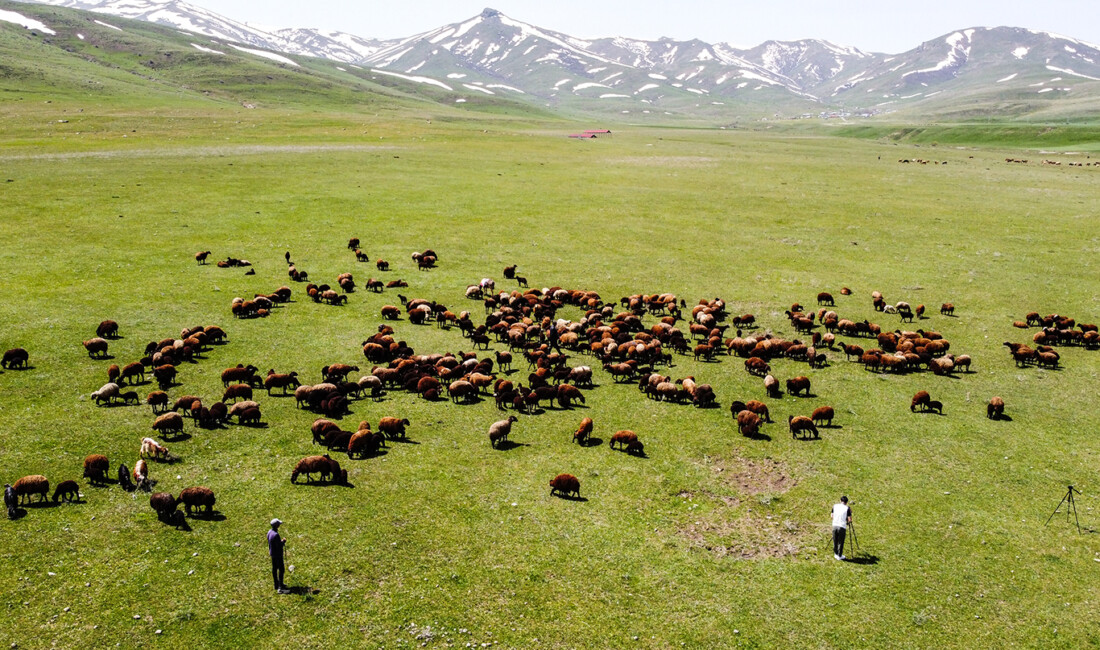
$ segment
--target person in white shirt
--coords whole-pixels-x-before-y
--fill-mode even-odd
[[[847,527],[852,523],[852,515],[850,507],[847,505],[848,501],[847,496],[842,496],[840,502],[832,506],[832,533],[833,539],[834,559],[839,560],[847,560],[843,553]]]

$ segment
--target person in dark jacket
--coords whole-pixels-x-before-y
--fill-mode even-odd
[[[280,519],[274,518],[270,523],[271,528],[268,532],[267,537],[269,549],[269,553],[272,564],[272,573],[276,592],[280,594],[289,594],[290,592],[285,586],[283,581],[285,572],[284,561],[284,548],[286,543],[286,539],[280,536],[278,530],[282,523]]]

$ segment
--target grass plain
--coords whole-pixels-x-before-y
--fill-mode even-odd
[[[727,412],[731,399],[763,399],[763,385],[730,356],[707,364],[679,356],[667,374],[714,384],[722,409],[655,403],[600,371],[585,407],[520,416],[509,451],[491,450],[484,432],[500,415],[490,399],[468,406],[426,402],[400,392],[353,403],[347,426],[393,414],[411,419],[410,439],[377,458],[345,462],[353,488],[290,485],[295,460],[311,453],[309,412],[295,409],[293,399],[259,396],[266,428],[187,429],[190,439],[168,445],[181,462],[151,467],[160,491],[200,484],[214,488],[224,521],[192,520],[186,533],[158,522],[143,496],[82,485],[86,504],[30,508],[23,519],[0,522],[0,643],[22,647],[526,647],[1088,647],[1100,644],[1096,522],[1098,353],[1067,347],[1059,370],[1016,369],[1001,342],[1031,337],[1010,325],[1030,310],[1098,320],[1099,169],[1044,166],[1005,164],[1011,142],[967,148],[805,133],[623,128],[597,142],[565,139],[577,124],[425,114],[405,117],[262,109],[96,110],[65,102],[8,107],[0,149],[1,347],[27,347],[33,369],[0,373],[0,477],[79,478],[83,456],[98,452],[131,466],[153,419],[147,406],[97,408],[87,396],[106,381],[106,366],[138,359],[145,345],[196,324],[220,324],[231,340],[182,370],[173,395],[220,396],[220,369],[240,363],[298,373],[311,384],[329,362],[364,363],[359,344],[380,325],[379,308],[398,297],[355,292],[345,308],[312,304],[302,294],[264,320],[233,320],[229,300],[287,285],[284,250],[316,281],[331,282],[341,272],[409,281],[405,296],[434,299],[483,319],[481,304],[463,299],[465,285],[492,276],[513,262],[533,285],[592,289],[608,300],[635,293],[673,292],[690,302],[722,296],[731,314],[753,312],[763,330],[794,337],[782,312],[796,301],[812,309],[817,291],[833,292],[841,316],[907,328],[870,307],[870,291],[929,307],[929,318],[911,326],[942,332],[957,352],[974,356],[974,373],[874,375],[831,350],[829,367],[817,370],[785,360],[772,363],[777,378],[810,375],[814,397],[770,399],[769,441],[741,438]],[[843,492],[852,497],[863,563],[838,563],[829,558],[828,508]],[[309,593],[273,596],[263,536],[274,515],[287,522],[289,583]],[[624,427],[639,432],[649,458],[569,444],[572,429],[587,414],[601,439]],[[421,353],[470,350],[460,333],[400,321],[396,333]],[[836,407],[838,425],[813,442],[792,440],[782,423],[823,403]],[[90,360],[80,344],[107,317],[122,324],[110,361]],[[1043,525],[1070,482],[1080,486],[1081,535],[1063,519]],[[586,502],[551,499],[546,482],[560,471],[578,475]],[[252,260],[257,275],[193,262],[198,250]],[[923,388],[945,404],[944,416],[910,413],[909,397]],[[344,244],[353,236],[391,272],[356,263]],[[440,253],[439,269],[418,273],[408,254],[430,246]],[[987,421],[984,402],[1003,395],[1012,421]],[[947,165],[898,164],[902,157],[947,161]],[[940,317],[938,306],[954,302],[957,317]]]

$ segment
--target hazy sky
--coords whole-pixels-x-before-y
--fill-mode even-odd
[[[679,0],[405,0],[350,2],[343,0],[189,0],[193,3],[239,21],[279,27],[312,27],[339,30],[365,37],[392,38],[408,36],[473,17],[488,5],[517,20],[578,37],[622,36],[651,40],[666,36],[680,40],[698,38],[708,42],[727,42],[741,46],[754,46],[767,39],[790,40],[817,38],[874,52],[899,53],[953,30],[976,26],[1014,26],[1054,32],[1094,43],[1100,42],[1100,3],[1096,0],[930,0],[902,2],[895,0]]]

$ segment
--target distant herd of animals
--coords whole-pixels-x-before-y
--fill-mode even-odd
[[[400,304],[380,307],[383,324],[361,344],[370,371],[364,374],[356,364],[332,363],[322,367],[319,384],[303,384],[298,371],[261,373],[256,365],[237,364],[220,372],[224,390],[219,400],[184,394],[172,400],[167,392],[179,385],[178,365],[204,359],[207,352],[230,341],[219,326],[197,326],[145,346],[143,357],[125,365],[109,364],[106,383],[89,395],[97,406],[148,404],[155,416],[150,428],[166,442],[182,439],[187,419],[200,428],[262,425],[262,413],[254,392],[294,397],[297,407],[319,415],[310,428],[311,444],[327,448],[327,453],[303,457],[291,470],[290,480],[348,485],[348,473],[330,453],[345,453],[349,461],[374,457],[393,440],[406,439],[409,418],[382,416],[375,431],[367,420],[348,432],[337,421],[349,414],[353,400],[383,400],[389,392],[404,391],[427,401],[466,404],[491,396],[498,410],[537,416],[547,408],[567,409],[586,402],[585,391],[597,389],[592,365],[569,365],[572,356],[589,356],[613,384],[634,383],[646,399],[713,409],[720,403],[713,387],[690,376],[675,379],[658,371],[673,367],[676,354],[714,363],[724,356],[743,358],[746,372],[761,378],[764,396],[812,396],[810,378],[800,374],[781,383],[772,373],[771,362],[782,359],[816,368],[828,367],[835,352],[873,372],[951,374],[971,371],[972,357],[951,352],[951,343],[934,330],[884,330],[878,323],[841,317],[829,292],[818,292],[816,312],[794,303],[784,312],[793,330],[809,340],[786,339],[761,331],[753,314],[731,315],[720,297],[691,305],[672,293],[634,294],[609,303],[594,291],[556,287],[532,289],[513,265],[503,269],[503,277],[518,284],[515,291],[498,290],[490,277],[463,288],[462,299],[482,303],[484,319],[479,324],[470,310],[453,311],[437,302],[398,295]],[[1031,313],[1011,325],[1023,329],[1037,328],[1029,343],[1004,342],[1017,367],[1060,368],[1060,346],[1100,349],[1097,326],[1056,314]],[[394,335],[402,315],[412,324],[457,330],[478,352],[418,353]],[[182,525],[181,504],[188,516],[211,515],[217,497],[206,486],[188,486],[178,494],[154,492],[149,504],[162,521]],[[157,439],[142,435],[133,470],[120,463],[116,480],[123,489],[153,491],[149,462],[172,462],[176,458]],[[290,280],[307,283],[305,293],[313,302],[344,306],[357,286],[350,272],[337,275],[336,288],[316,284],[285,255]],[[733,425],[747,438],[764,438],[763,427],[773,422],[768,405],[757,398],[730,402]],[[231,301],[230,314],[239,319],[263,317],[291,301],[292,289],[284,285],[273,292]],[[48,501],[50,483],[44,475],[26,475],[4,490],[9,516],[16,517],[21,504]],[[822,405],[809,414],[788,414],[788,429],[794,439],[819,438],[821,428],[834,427],[835,408]],[[81,342],[91,360],[109,359],[110,342],[119,338],[120,324],[108,319],[95,327],[95,337]],[[926,319],[924,305],[887,301],[875,290],[870,297],[875,310],[905,323]],[[83,477],[95,486],[108,483],[111,464],[105,455],[91,452],[84,461]],[[633,430],[619,430],[610,436],[609,447],[644,458],[645,446]],[[509,450],[515,414],[488,425],[489,444],[495,449]],[[580,498],[580,482],[574,475],[563,473],[550,480],[551,495]],[[6,350],[0,364],[5,371],[30,369],[30,353],[21,347]],[[911,398],[909,410],[944,414],[944,404],[922,389]],[[83,498],[75,479],[58,483],[52,501],[79,501]],[[594,419],[584,417],[570,439],[584,448],[593,440]],[[419,270],[435,269],[439,255],[429,249],[411,255]],[[989,419],[1007,419],[1004,399],[995,395],[986,404]],[[525,382],[511,380],[514,355],[521,356],[530,370]],[[387,283],[372,278],[364,285],[373,292],[410,286],[401,279]],[[356,262],[370,262],[356,238],[347,242]],[[217,263],[220,268],[251,268],[250,262],[231,257]],[[134,388],[152,378],[159,387],[142,397]],[[575,321],[558,316],[566,306],[584,313]],[[837,335],[866,340],[876,348],[838,340]],[[942,303],[940,316],[954,317],[955,305]],[[209,250],[194,255],[198,264],[205,264]],[[376,260],[378,272],[387,272],[390,263]],[[492,343],[508,348],[488,352]],[[732,325],[736,335],[725,337]]]

